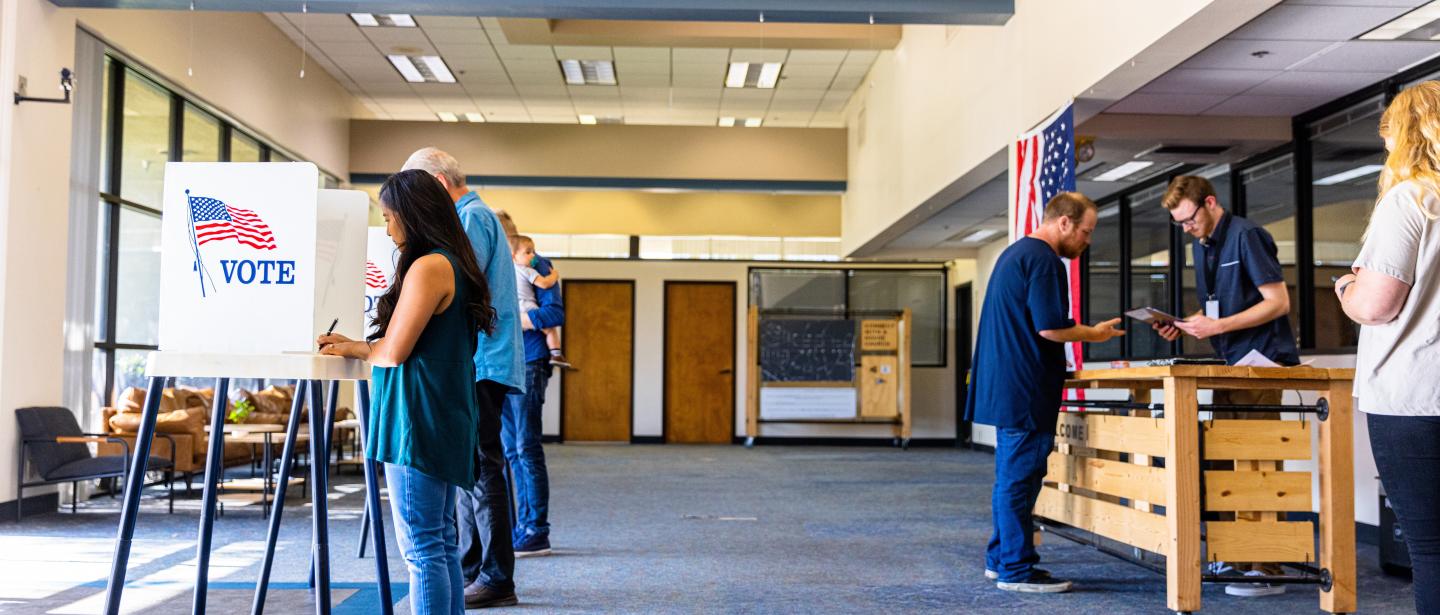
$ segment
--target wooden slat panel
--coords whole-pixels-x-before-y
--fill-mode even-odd
[[[1323,391],[1328,390],[1330,381],[1322,380],[1264,379],[1242,378],[1203,378],[1198,380],[1197,384],[1200,389],[1247,390],[1280,390]]]
[[[1298,460],[1309,459],[1311,455],[1311,436],[1306,421],[1250,420],[1210,420],[1204,423],[1204,457],[1208,460]]]
[[[1307,472],[1257,471],[1205,471],[1205,511],[1289,511],[1308,512],[1312,511],[1311,486],[1311,475]]]
[[[1122,506],[1070,493],[1063,493],[1051,487],[1043,487],[1034,511],[1036,515],[1063,523],[1130,545],[1156,553],[1164,553],[1168,542],[1164,517]]]
[[[1057,442],[1083,447],[1122,452],[1139,453],[1154,456],[1164,456],[1166,447],[1163,421],[1157,419],[1082,413],[1060,413],[1057,431]]]
[[[1099,493],[1164,505],[1164,469],[1138,465],[1121,461],[1065,455],[1057,452],[1050,455],[1046,480],[1071,485]]]
[[[1212,521],[1207,523],[1207,561],[1247,562],[1315,562],[1314,537],[1313,525],[1310,521],[1292,522]]]

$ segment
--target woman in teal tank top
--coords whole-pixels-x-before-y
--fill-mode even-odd
[[[353,341],[336,334],[320,337],[321,353],[369,360],[372,364],[372,407],[366,428],[367,458],[383,462],[397,538],[410,571],[410,604],[417,615],[459,615],[465,612],[456,520],[457,487],[468,487],[478,480],[475,458],[477,432],[473,358],[478,330],[491,331],[494,319],[488,289],[451,200],[442,185],[425,171],[411,170],[395,174],[381,187],[380,200],[390,236],[401,253],[392,286],[378,301],[375,332],[368,341]]]

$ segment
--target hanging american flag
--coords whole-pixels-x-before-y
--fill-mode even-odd
[[[231,206],[217,199],[206,197],[190,196],[186,194],[189,200],[197,245],[203,245],[209,242],[232,239],[244,245],[263,250],[272,250],[276,249],[273,233],[261,218],[252,211]]]
[[[1017,241],[1034,231],[1042,221],[1045,204],[1058,193],[1076,190],[1076,163],[1074,145],[1074,122],[1073,105],[1068,104],[1032,130],[1020,136],[1015,143],[1015,182],[1014,225],[1011,241]],[[1068,278],[1070,314],[1077,323],[1081,321],[1081,297],[1079,260],[1062,259],[1065,263]],[[1067,367],[1072,370],[1078,369],[1083,361],[1079,343],[1067,343],[1066,348]]]
[[[388,281],[383,271],[372,261],[367,259],[365,268],[366,276],[366,284],[368,288],[375,289],[384,289],[388,287]]]

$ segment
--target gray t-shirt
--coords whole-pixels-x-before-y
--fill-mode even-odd
[[[531,267],[517,264],[515,266],[519,306],[523,313],[538,309],[538,303],[534,280],[540,277],[538,271]]]
[[[1353,266],[1393,277],[1412,286],[1403,306],[1395,319],[1383,325],[1361,327],[1358,345],[1354,391],[1360,410],[1368,413],[1403,416],[1440,416],[1440,378],[1436,378],[1436,366],[1440,364],[1440,263],[1440,228],[1424,211],[1440,212],[1440,197],[1427,193],[1418,183],[1406,181],[1390,189],[1375,207],[1364,244]]]

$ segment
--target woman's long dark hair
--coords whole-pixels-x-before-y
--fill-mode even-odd
[[[424,170],[412,169],[393,174],[380,189],[380,205],[396,218],[404,234],[404,245],[397,265],[394,283],[377,301],[376,331],[367,338],[373,341],[384,337],[401,293],[407,273],[415,261],[437,249],[444,249],[454,256],[463,276],[469,283],[465,307],[477,331],[492,332],[494,327],[495,311],[492,307],[488,284],[476,261],[470,242],[460,222],[454,203],[440,182]]]

